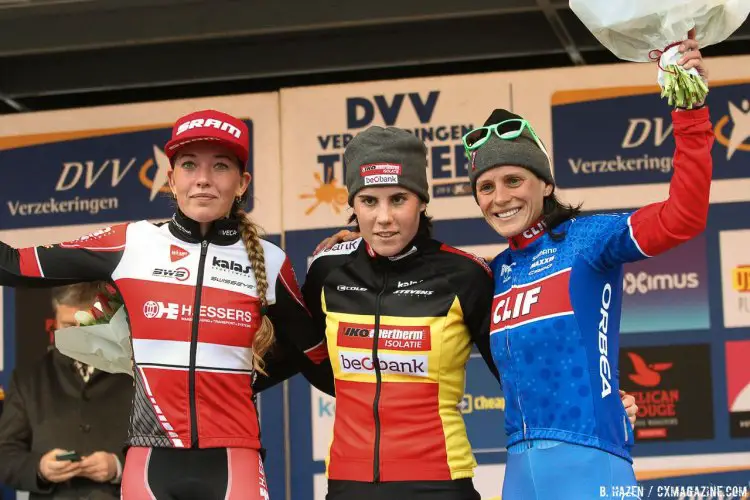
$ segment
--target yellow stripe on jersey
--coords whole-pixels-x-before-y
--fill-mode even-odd
[[[471,353],[471,339],[463,319],[463,312],[458,297],[456,297],[445,319],[445,324],[442,334],[443,364],[440,368],[439,377],[439,409],[445,435],[447,457],[452,479],[456,479],[473,477],[473,470],[477,465],[470,446],[463,418],[458,407],[463,397],[465,386],[465,366]]]

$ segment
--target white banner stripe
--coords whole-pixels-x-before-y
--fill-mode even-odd
[[[189,366],[190,358],[190,342],[144,339],[133,339],[133,346],[134,357],[137,363],[142,364],[171,365],[176,368]],[[252,349],[250,348],[198,342],[197,346],[196,361],[197,366],[219,370],[241,370],[248,371],[252,370]]]

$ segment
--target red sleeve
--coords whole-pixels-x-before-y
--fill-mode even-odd
[[[713,127],[710,121],[708,107],[696,110],[682,111],[673,111],[672,116],[676,149],[673,158],[673,174],[670,184],[668,200],[652,204],[635,211],[631,218],[633,237],[643,253],[648,256],[655,256],[688,240],[701,233],[705,228],[708,214],[712,167],[711,149],[714,141]]]
[[[125,247],[127,229],[128,223],[104,228],[71,241],[56,244],[24,248],[17,250],[0,241],[0,286],[55,286],[85,281],[108,280],[122,257]]]

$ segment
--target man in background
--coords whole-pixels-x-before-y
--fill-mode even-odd
[[[5,393],[4,410],[0,416],[0,483],[17,490],[30,492],[30,500],[60,498],[119,499],[119,485],[124,463],[123,449],[126,441],[130,407],[133,393],[133,379],[127,375],[102,372],[65,356],[51,346],[43,358],[32,366],[16,367]],[[78,325],[74,316],[77,311],[90,309],[96,301],[96,294],[103,292],[103,283],[84,283],[53,289],[52,299],[57,329]],[[45,332],[27,332],[31,335]]]

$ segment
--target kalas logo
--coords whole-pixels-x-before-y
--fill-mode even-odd
[[[738,265],[732,272],[732,281],[733,289],[739,292],[744,293],[750,292],[750,265]]]
[[[219,259],[215,256],[213,257],[212,266],[213,268],[238,274],[251,274],[251,265],[244,266],[231,260],[230,261]]]
[[[680,273],[652,275],[642,271],[637,274],[631,272],[625,273],[623,280],[623,289],[627,294],[632,295],[638,293],[644,295],[654,291],[692,289],[698,288],[700,284],[698,273],[693,272],[689,273]]]
[[[644,387],[656,387],[661,381],[661,372],[665,371],[673,367],[673,363],[666,362],[647,364],[645,360],[640,356],[632,352],[627,352],[628,356],[632,363],[636,373],[629,375],[630,379],[637,384]]]

